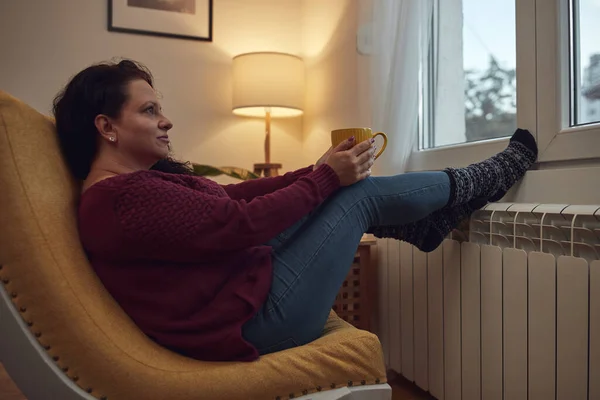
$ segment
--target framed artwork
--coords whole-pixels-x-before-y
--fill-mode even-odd
[[[212,18],[213,0],[108,0],[108,31],[149,35],[212,42]]]

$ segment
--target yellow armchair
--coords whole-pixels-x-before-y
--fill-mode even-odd
[[[69,174],[58,147],[53,121],[11,96],[0,91],[0,361],[28,399],[188,400],[205,399],[280,399],[297,398],[327,399],[346,398],[390,400],[392,391],[387,384],[381,346],[376,336],[348,325],[332,312],[322,337],[308,345],[265,356],[254,362],[203,362],[184,357],[164,349],[146,337],[135,325],[107,292],[89,265],[78,238],[76,220],[79,185]]]

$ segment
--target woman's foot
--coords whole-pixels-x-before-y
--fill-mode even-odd
[[[436,211],[425,218],[415,222],[397,226],[383,226],[372,228],[368,232],[379,238],[391,238],[401,240],[409,243],[421,250],[425,252],[430,252],[436,249],[440,245],[450,232],[456,228],[464,220],[470,217],[473,212],[481,208],[487,204],[487,199],[483,198],[478,198],[470,201],[468,203],[450,207],[448,206]]]
[[[488,204],[487,198],[476,198],[467,203],[448,208],[446,213],[443,208],[441,214],[434,213],[427,219],[430,223],[430,227],[419,249],[425,252],[429,252],[435,250],[452,231],[458,227],[461,222],[467,219],[476,211]]]
[[[474,198],[487,198],[491,201],[496,201],[503,197],[510,188],[524,176],[526,172],[537,159],[538,149],[534,138],[529,131],[518,128],[511,138],[508,147],[503,151],[488,159],[478,163],[472,164],[464,168],[448,168],[443,171],[448,174],[451,184],[451,192],[448,204],[450,206],[467,203]]]

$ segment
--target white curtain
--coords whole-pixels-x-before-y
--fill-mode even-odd
[[[428,52],[434,0],[373,0],[372,33],[372,50],[370,68],[370,94],[372,109],[372,126],[374,130],[387,132],[389,141],[385,153],[376,163],[374,171],[377,175],[390,175],[405,172],[411,152],[418,146],[418,117],[420,108],[419,79],[420,66]]]

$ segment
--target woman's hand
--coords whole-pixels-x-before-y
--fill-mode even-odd
[[[317,169],[321,164],[325,163],[327,159],[331,154],[333,151],[333,147],[330,147],[325,154],[322,155],[317,161],[313,167],[313,171]]]
[[[343,142],[333,149],[325,161],[335,172],[339,176],[341,186],[348,186],[366,178],[371,175],[371,168],[374,162],[375,147],[373,139],[364,141],[354,146],[354,138],[351,138]]]

